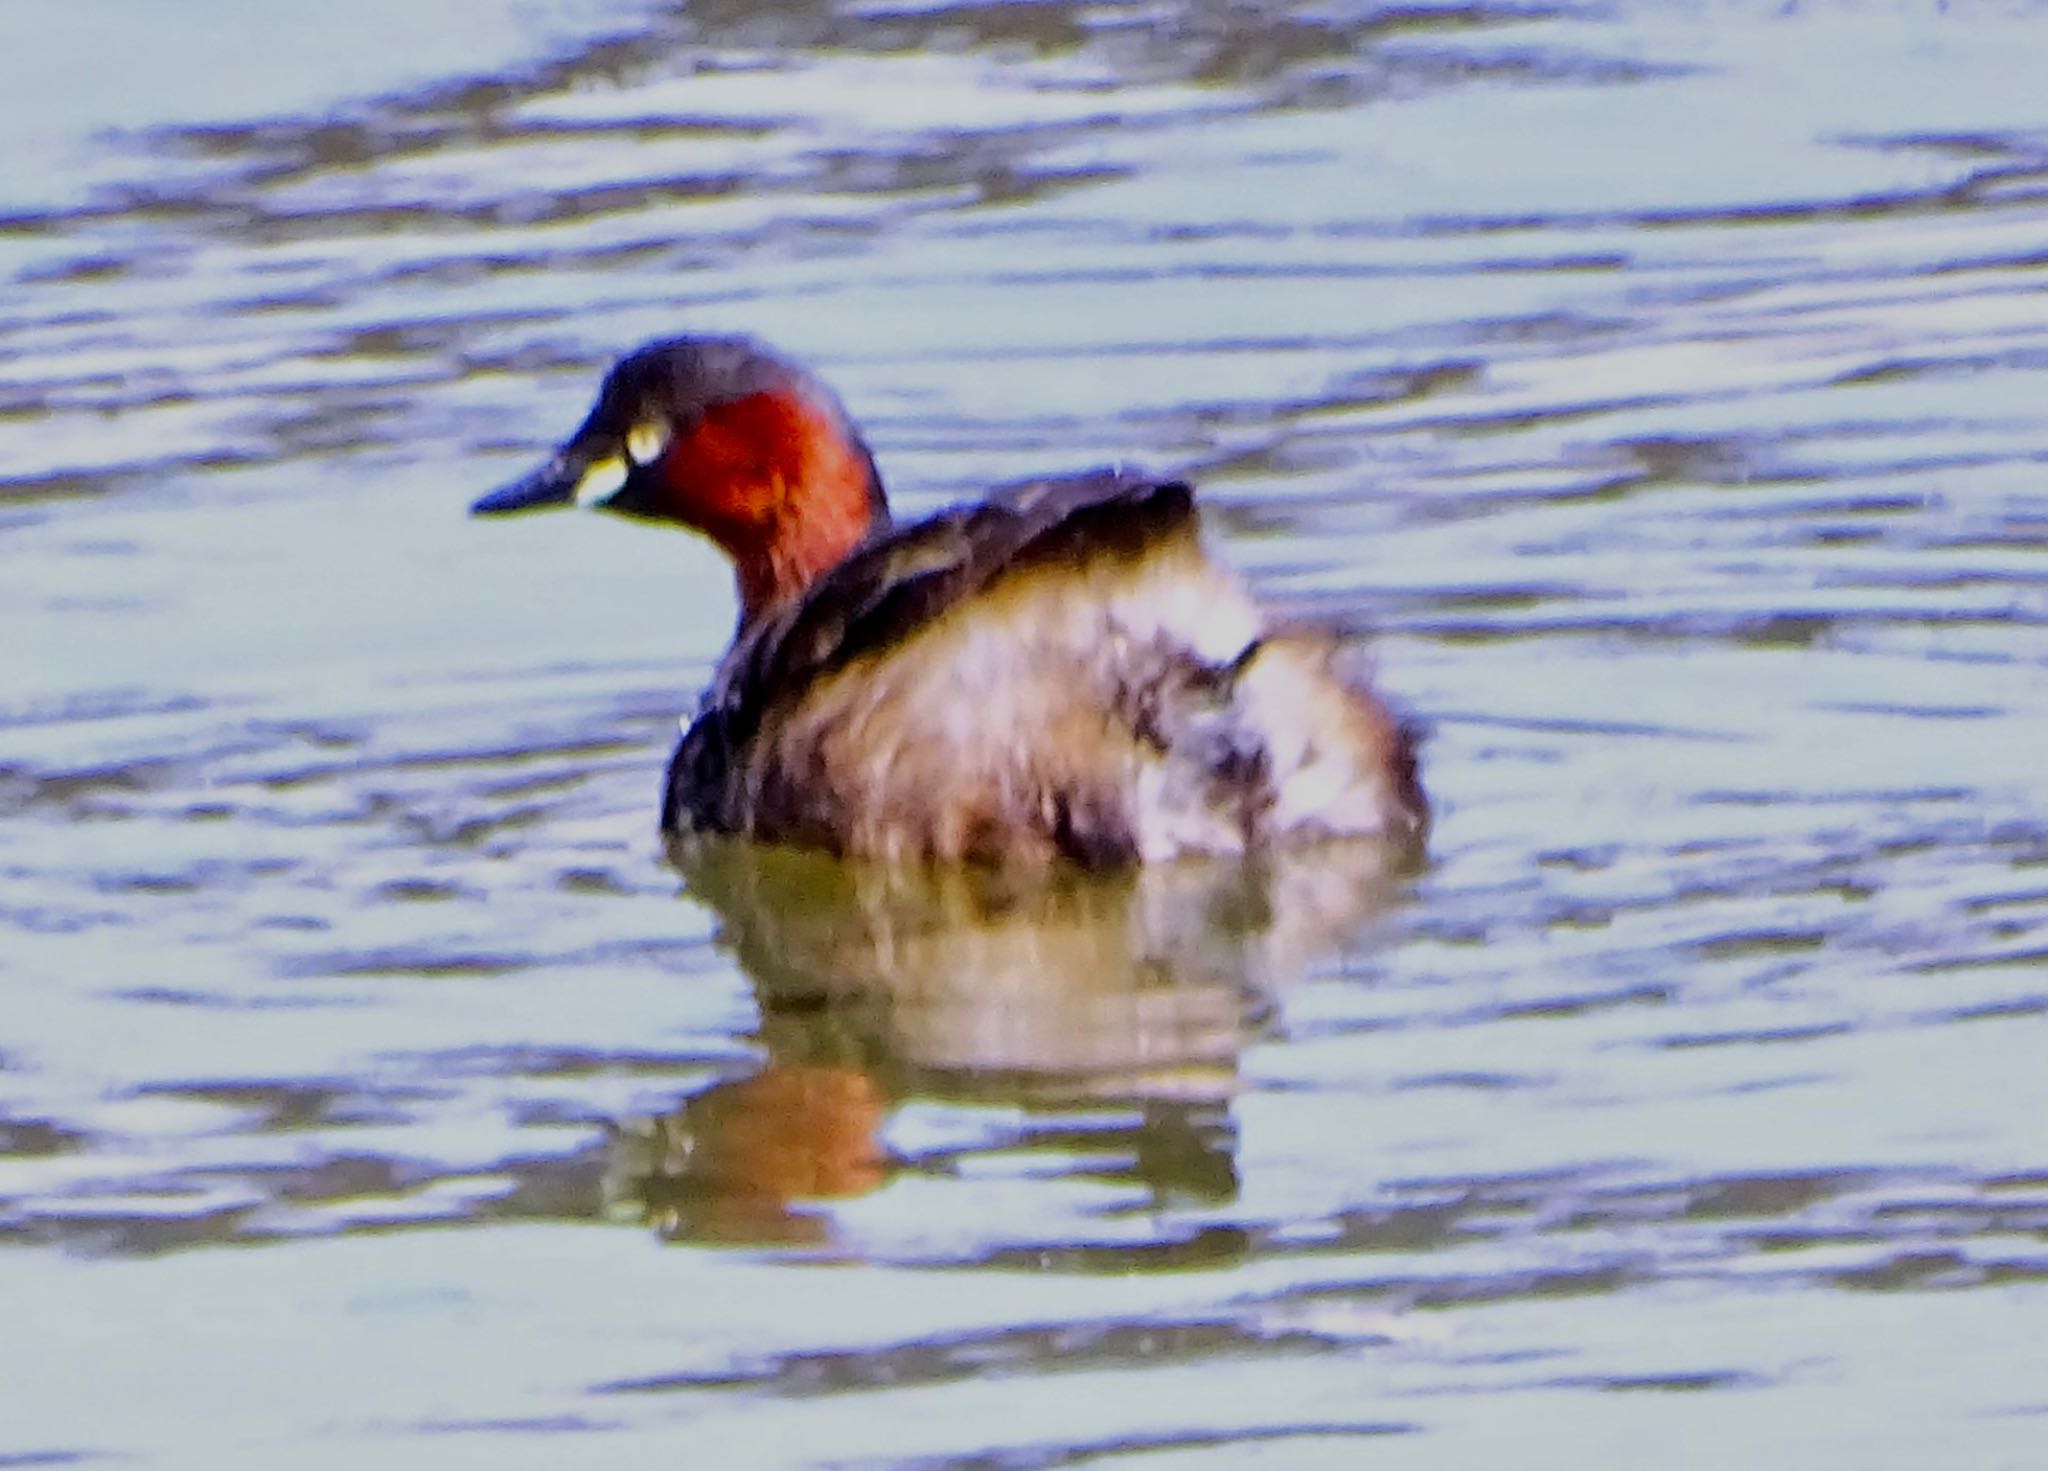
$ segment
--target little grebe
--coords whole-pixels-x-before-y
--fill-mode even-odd
[[[1360,683],[1339,675],[1328,635],[1269,623],[1238,578],[1206,556],[1189,487],[1112,470],[1028,483],[908,526],[893,526],[872,455],[833,392],[800,367],[747,338],[683,337],[645,345],[612,368],[586,421],[539,471],[476,502],[482,515],[573,503],[683,525],[715,540],[736,564],[741,617],[735,638],[668,768],[664,830],[727,833],[880,859],[1121,865],[1188,854],[1254,853],[1278,841],[1369,835],[1416,838],[1428,822],[1410,728]]]

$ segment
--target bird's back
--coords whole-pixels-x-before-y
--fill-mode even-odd
[[[872,539],[818,579],[802,597],[754,622],[729,653],[670,767],[663,825],[672,831],[713,830],[885,859],[1040,863],[1060,857],[1096,867],[1196,852],[1246,852],[1287,837],[1416,832],[1426,819],[1408,730],[1366,691],[1336,674],[1326,639],[1270,628],[1238,579],[1205,556],[1188,487],[1109,472],[1027,484]]]

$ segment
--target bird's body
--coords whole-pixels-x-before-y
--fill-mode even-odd
[[[740,628],[669,768],[662,821],[670,832],[713,831],[879,859],[1110,866],[1195,854],[1253,853],[1284,841],[1420,833],[1427,821],[1410,732],[1362,682],[1341,676],[1327,636],[1271,624],[1235,574],[1207,556],[1188,487],[1110,471],[1020,485],[905,527],[890,524],[872,459],[835,397],[799,369],[745,339],[680,339],[643,348],[615,367],[588,421],[542,472],[478,504],[480,512],[572,501],[680,523],[714,537],[735,560],[742,605]]]

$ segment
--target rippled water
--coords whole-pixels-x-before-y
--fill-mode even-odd
[[[1970,6],[738,5],[625,10],[567,3],[222,11],[206,32],[133,0],[21,9],[0,100],[17,140],[0,191],[0,1295],[0,1463],[530,1465],[699,1449],[735,1465],[929,1468],[1234,1464],[2028,1466],[2048,1425],[2048,1030],[2048,126],[2040,10]],[[896,882],[795,857],[713,851],[672,869],[651,829],[672,730],[731,627],[727,574],[696,542],[596,518],[472,524],[462,508],[571,426],[616,351],[680,328],[752,330],[816,363],[868,425],[898,500],[915,511],[1013,476],[1125,458],[1200,477],[1219,545],[1277,602],[1368,635],[1385,685],[1431,726],[1425,771],[1442,816],[1420,873],[1362,854],[1260,874],[1191,870],[1102,885]]]

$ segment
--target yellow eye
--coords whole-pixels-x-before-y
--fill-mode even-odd
[[[643,421],[634,425],[627,434],[625,444],[628,457],[635,465],[645,466],[654,462],[666,448],[669,438],[669,431],[665,425]]]

